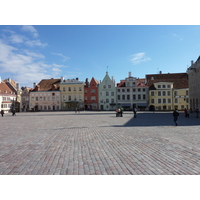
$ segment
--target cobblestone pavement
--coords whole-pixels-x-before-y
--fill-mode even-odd
[[[183,112],[179,118],[179,126],[174,126],[172,113],[165,113],[139,112],[137,118],[133,118],[133,112],[125,112],[122,117],[116,117],[114,112],[83,112],[78,113],[70,112],[47,112],[25,113],[17,113],[17,117],[10,114],[5,114],[5,116],[0,118],[0,174],[3,175],[162,175],[185,174],[200,175],[200,118],[196,118],[195,114],[191,114],[189,118],[185,118]]]

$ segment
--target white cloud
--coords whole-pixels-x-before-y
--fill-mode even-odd
[[[147,57],[146,58],[145,52],[140,52],[142,53],[137,53],[130,56],[130,60],[134,65],[138,64],[142,62],[150,61],[151,59]]]
[[[62,61],[64,62],[69,59],[71,59],[69,57],[65,56],[61,53],[52,53],[53,55],[57,55],[62,57],[63,58]]]
[[[30,32],[34,38],[37,38],[39,36],[38,32],[33,26],[29,25],[23,25],[21,28],[22,31]]]
[[[183,37],[182,36],[175,33],[171,33],[170,35],[174,38],[179,40],[182,41],[183,39]]]
[[[29,50],[20,50],[9,45],[4,43],[1,39],[0,42],[0,69],[1,73],[6,73],[12,75],[14,75],[16,81],[20,83],[20,85],[28,86],[32,86],[33,81],[34,82],[38,82],[43,79],[48,78],[50,78],[58,75],[62,72],[61,68],[66,66],[54,64],[50,64],[43,63],[45,62],[40,60],[45,57],[42,54],[36,53]],[[40,59],[39,61],[36,61],[36,59]]]
[[[27,40],[25,43],[27,46],[32,47],[36,46],[43,47],[47,46],[47,43],[43,43],[38,39],[36,40]]]

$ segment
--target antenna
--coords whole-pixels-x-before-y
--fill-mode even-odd
[[[107,72],[108,70],[108,65],[107,67]]]

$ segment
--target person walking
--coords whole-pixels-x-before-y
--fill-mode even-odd
[[[137,110],[134,106],[133,110],[134,114],[134,118],[136,118],[137,112]]]
[[[196,113],[196,118],[199,118],[199,109],[197,107],[195,111]]]
[[[174,121],[174,122],[177,127],[178,125],[178,121],[177,123],[178,119],[179,113],[177,110],[177,109],[176,107],[173,113]]]
[[[17,110],[13,109],[12,114],[12,116],[16,116],[16,111]]]
[[[1,110],[1,114],[3,118],[4,115],[4,110]]]

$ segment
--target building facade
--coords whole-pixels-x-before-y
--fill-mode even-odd
[[[23,112],[28,111],[30,110],[29,106],[30,98],[30,92],[32,89],[33,88],[26,87],[22,87],[21,100],[21,104],[20,108],[21,106],[21,111]]]
[[[79,79],[78,78],[74,79],[70,79],[64,80],[64,78],[61,78],[60,88],[61,96],[61,104],[62,110],[69,110],[84,109],[84,87],[85,83],[83,81],[79,81]]]
[[[84,102],[85,110],[98,110],[98,88],[99,84],[97,80],[92,77],[91,81],[89,83],[88,77],[86,80],[84,88]]]
[[[4,113],[7,113],[11,111],[15,108],[16,97],[16,93],[12,90],[10,88],[7,84],[7,83],[1,81],[1,78],[0,80],[0,100],[1,110],[4,110]]]
[[[111,80],[108,74],[108,72],[106,72],[106,74],[102,82],[100,82],[99,87],[99,110],[116,110],[117,106],[116,91],[115,83],[113,77],[112,80]]]
[[[164,110],[162,111],[169,110],[173,110],[176,108],[179,110],[184,110],[184,108],[189,108],[189,96],[188,79],[188,75],[185,73],[163,74],[159,73],[161,74],[156,74],[146,75],[147,83],[149,87],[149,110]]]
[[[30,91],[30,100],[29,107],[31,110],[40,111],[50,111],[59,110],[61,109],[60,100],[60,83],[61,79],[55,79],[51,78],[53,79],[42,79],[38,85],[34,84],[34,89]]]
[[[141,79],[137,78],[131,76],[131,72],[129,72],[129,76],[124,80],[121,80],[120,83],[117,84],[117,101],[118,107],[123,107],[125,111],[126,110],[133,110],[133,108],[137,108],[139,110],[147,110],[148,108],[148,87],[145,83],[145,79]]]
[[[200,55],[196,61],[196,62],[191,61],[191,66],[189,67],[187,71],[188,75],[189,83],[189,96],[190,108],[193,110],[197,109],[195,108],[200,108]]]

